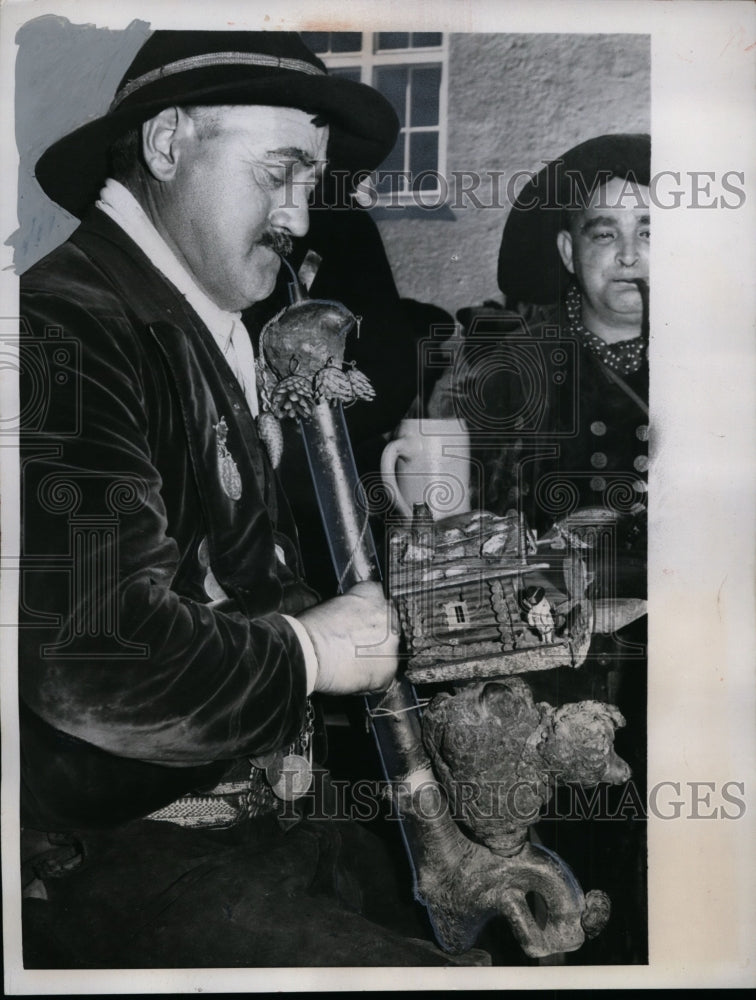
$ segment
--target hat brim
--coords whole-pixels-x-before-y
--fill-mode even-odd
[[[579,175],[583,190],[590,190],[599,178],[607,180],[611,177],[632,178],[639,184],[648,186],[650,179],[650,136],[642,133],[622,133],[599,136],[583,142],[547,165],[521,189],[505,224],[498,259],[498,283],[508,302],[547,305],[559,301],[570,278],[560,259],[557,248],[557,234],[564,225],[564,210],[574,206],[575,183],[569,179]]]
[[[399,131],[399,123],[393,107],[379,92],[366,85],[334,76],[312,76],[279,70],[274,73],[240,74],[237,80],[224,79],[221,83],[205,82],[180,91],[174,86],[160,94],[159,88],[151,88],[150,94],[129,106],[126,102],[118,109],[82,126],[54,143],[40,158],[35,169],[36,178],[46,195],[79,219],[96,198],[108,171],[108,148],[117,138],[167,107],[175,105],[259,105],[295,108],[323,116],[330,126],[328,156],[331,166],[351,172],[375,169],[391,151]]]

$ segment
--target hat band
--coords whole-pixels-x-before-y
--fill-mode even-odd
[[[327,75],[323,70],[303,60],[256,53],[230,52],[219,52],[193,56],[170,63],[142,75],[128,82],[116,95],[110,107],[110,112],[114,111],[126,98],[143,87],[165,77],[193,70],[214,66],[238,65],[282,69],[314,75]]]

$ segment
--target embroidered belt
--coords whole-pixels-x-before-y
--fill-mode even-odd
[[[146,816],[148,820],[171,822],[182,827],[216,829],[231,827],[245,819],[269,814],[276,811],[279,803],[265,779],[263,771],[252,767],[250,776],[244,780],[222,782],[212,789],[201,794],[187,794]]]

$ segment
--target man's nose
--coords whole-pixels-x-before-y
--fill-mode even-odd
[[[616,260],[622,265],[628,267],[633,266],[638,263],[640,256],[639,242],[635,236],[627,236],[620,239],[617,249]]]
[[[270,214],[270,222],[275,227],[287,230],[294,237],[300,237],[305,236],[309,228],[309,193],[306,185],[294,183],[285,186],[280,193],[280,199],[273,209]]]

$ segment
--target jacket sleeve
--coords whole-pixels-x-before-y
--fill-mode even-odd
[[[255,617],[190,598],[175,585],[187,556],[170,534],[161,476],[153,460],[154,430],[147,418],[146,385],[157,385],[148,357],[126,317],[38,291],[21,296],[25,332],[22,338],[22,595],[20,613],[20,693],[29,708],[54,727],[115,755],[181,766],[261,752],[289,742],[301,726],[306,700],[306,675],[302,649],[293,628],[274,607]],[[173,427],[176,448],[182,448],[181,427]],[[259,530],[269,530],[263,511]]]

